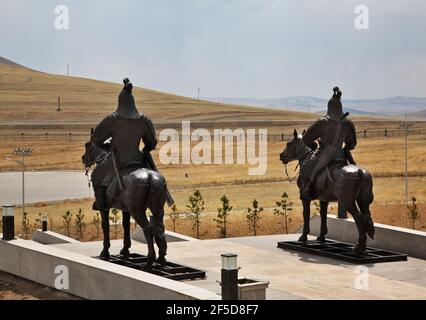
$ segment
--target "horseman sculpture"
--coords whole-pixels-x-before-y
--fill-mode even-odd
[[[316,196],[313,187],[318,174],[321,170],[326,169],[329,165],[340,166],[345,165],[348,159],[350,164],[355,164],[350,152],[355,148],[357,143],[355,127],[353,123],[350,119],[346,118],[348,114],[343,114],[341,99],[342,93],[338,87],[335,86],[333,95],[329,101],[326,115],[312,124],[303,135],[302,139],[304,144],[308,146],[315,146],[316,139],[320,142],[320,146],[313,156],[300,167],[300,172],[302,179],[301,199],[309,199]],[[342,148],[343,142],[345,146]]]
[[[133,85],[127,77],[123,80],[124,86],[118,97],[118,107],[116,111],[102,120],[92,133],[90,141],[85,145],[86,150],[82,160],[87,169],[96,162],[96,166],[92,173],[91,178],[95,195],[93,209],[101,211],[102,227],[104,236],[103,249],[100,255],[101,259],[109,259],[109,208],[121,209],[123,213],[124,245],[120,255],[128,256],[131,243],[130,238],[130,215],[142,227],[148,247],[148,251],[146,269],[150,269],[155,259],[154,238],[159,248],[159,258],[155,261],[163,266],[166,262],[165,258],[167,246],[163,221],[164,215],[164,205],[166,201],[171,205],[173,200],[168,192],[165,179],[158,171],[150,154],[157,144],[157,139],[153,123],[148,117],[139,113],[136,107],[134,97],[132,93]],[[152,220],[148,221],[146,214],[148,208],[152,214]],[[144,147],[140,152],[139,145],[142,140]]]
[[[157,139],[154,127],[152,121],[147,117],[139,113],[136,107],[134,97],[132,93],[133,85],[126,77],[123,81],[124,86],[119,95],[118,100],[118,107],[116,111],[103,119],[98,125],[91,136],[90,143],[97,148],[104,148],[104,143],[107,139],[112,138],[113,145],[110,151],[104,160],[97,165],[93,171],[91,177],[96,200],[93,206],[93,210],[105,210],[110,206],[107,202],[107,190],[111,198],[116,198],[120,188],[118,179],[111,183],[116,175],[116,171],[126,168],[144,168],[151,169],[145,157],[145,152],[149,152],[155,149],[157,144]],[[144,152],[140,151],[139,146],[141,139],[144,144]],[[121,207],[119,203],[115,203],[115,207]]]
[[[355,253],[362,253],[366,248],[367,235],[374,238],[374,225],[369,208],[374,198],[372,190],[373,182],[372,177],[368,171],[356,165],[352,157],[351,152],[357,144],[355,128],[351,120],[346,118],[348,113],[343,114],[341,100],[342,93],[339,88],[335,86],[333,95],[328,104],[327,115],[310,126],[306,132],[299,134],[294,129],[294,137],[286,146],[284,150],[280,155],[280,159],[286,166],[289,161],[298,160],[300,167],[300,174],[297,182],[303,206],[303,213],[304,223],[303,232],[299,239],[302,243],[308,241],[310,214],[310,201],[320,199],[321,230],[317,240],[324,241],[327,233],[327,209],[329,201],[338,201],[353,217],[357,226],[359,235]]]

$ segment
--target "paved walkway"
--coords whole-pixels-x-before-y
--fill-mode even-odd
[[[88,187],[88,183],[83,171],[53,171],[37,172],[29,171],[25,173],[25,203],[31,203],[49,201],[55,201],[67,199],[77,199],[94,196],[92,189]],[[22,172],[4,172],[0,174],[0,205],[5,204],[22,204]]]
[[[360,269],[355,265],[312,255],[281,250],[276,247],[277,241],[296,240],[299,235],[275,235],[267,236],[247,237],[196,241],[176,242],[168,244],[168,260],[202,269],[207,271],[207,279],[187,282],[189,284],[220,293],[220,287],[217,282],[220,278],[221,261],[220,254],[226,252],[232,252],[238,254],[239,276],[270,281],[267,291],[267,299],[426,299],[426,261],[412,258],[404,262],[395,262],[366,265],[369,274],[368,281],[368,289],[355,289],[354,284],[359,274]],[[90,256],[98,255],[102,247],[101,242],[86,242],[88,243],[55,245],[66,250]],[[131,252],[146,253],[146,246],[142,244],[133,242]],[[116,240],[112,242],[111,253],[118,253],[122,245],[122,241]]]

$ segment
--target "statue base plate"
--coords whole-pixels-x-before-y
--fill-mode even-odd
[[[163,267],[158,264],[154,263],[151,270],[145,270],[144,268],[146,265],[147,257],[144,255],[133,253],[126,257],[119,255],[111,255],[109,260],[106,261],[120,265],[147,272],[164,277],[170,279],[179,281],[182,280],[187,280],[202,279],[206,277],[206,271],[200,270],[190,267],[167,261],[166,265]],[[98,257],[93,258],[100,259],[99,255]]]
[[[357,264],[367,264],[384,262],[403,261],[407,261],[407,255],[395,252],[367,247],[366,251],[360,254],[355,254],[354,249],[355,245],[336,241],[328,240],[322,242],[315,240],[305,242],[295,241],[288,241],[278,242],[277,248],[292,250],[335,259]]]

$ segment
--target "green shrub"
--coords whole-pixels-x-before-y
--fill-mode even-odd
[[[218,213],[216,218],[214,218],[214,220],[219,231],[220,236],[224,238],[228,237],[227,236],[227,226],[229,223],[227,220],[228,216],[233,208],[229,203],[229,199],[224,194],[220,199],[222,203],[222,207],[221,207],[217,209]]]
[[[186,207],[190,210],[187,214],[188,217],[192,220],[193,224],[192,223],[192,228],[196,233],[196,238],[199,239],[200,237],[200,216],[202,212],[204,209],[204,201],[202,196],[199,190],[197,190],[189,197],[187,206]]]
[[[259,225],[258,224],[261,218],[259,214],[263,211],[263,207],[259,207],[259,203],[255,198],[252,202],[252,208],[248,208],[248,214],[246,215],[246,219],[248,224],[249,230],[252,231],[254,236],[258,235],[257,234],[257,229],[259,229]]]

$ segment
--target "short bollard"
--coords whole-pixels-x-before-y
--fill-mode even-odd
[[[3,231],[2,229],[3,236],[2,240],[13,240],[14,238],[14,206],[5,206],[7,205],[3,206],[2,215],[2,219]]]
[[[48,231],[48,220],[47,216],[43,216],[42,219],[42,232],[44,232]]]
[[[222,300],[238,300],[238,276],[237,259],[237,255],[232,253],[226,253],[221,255],[222,262],[221,277],[221,288]]]

